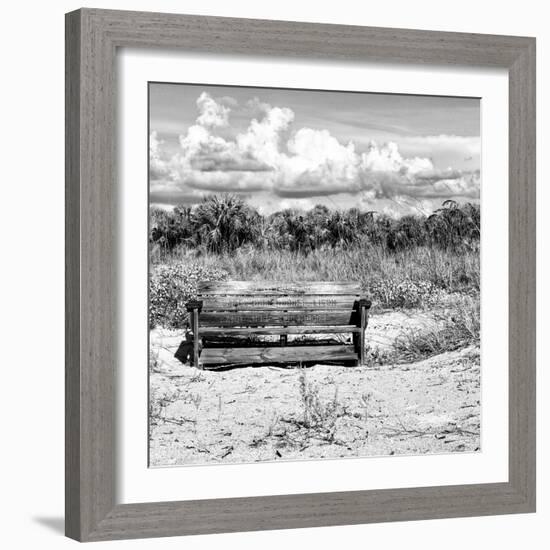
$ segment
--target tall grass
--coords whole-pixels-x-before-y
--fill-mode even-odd
[[[254,281],[259,280],[274,280],[282,282],[326,280],[331,281],[343,280],[359,282],[365,295],[372,299],[376,307],[389,308],[408,308],[429,307],[440,302],[442,295],[457,293],[475,295],[479,293],[479,253],[471,251],[459,254],[428,247],[416,247],[401,251],[389,253],[382,245],[370,245],[363,243],[352,248],[316,250],[307,255],[286,250],[265,251],[250,247],[223,254],[207,253],[198,255],[179,249],[164,258],[163,263],[152,265],[150,287],[150,324],[178,328],[184,327],[187,320],[185,302],[195,296],[197,280],[204,279],[220,280],[225,279]]]
[[[362,241],[353,247],[345,249],[317,249],[306,255],[288,250],[262,250],[251,247],[243,247],[231,253],[193,255],[181,249],[166,258],[166,262],[198,265],[203,268],[223,270],[229,279],[242,280],[275,280],[283,282],[325,280],[329,281],[346,280],[359,282],[365,292],[369,293],[383,305],[391,307],[408,304],[393,303],[399,297],[392,295],[392,289],[405,282],[421,287],[426,286],[426,292],[434,292],[439,289],[448,292],[463,292],[469,290],[479,290],[479,252],[467,251],[459,254],[431,247],[414,247],[396,252],[388,252],[383,245],[372,245]]]
[[[470,345],[479,345],[480,339],[480,306],[479,295],[475,296],[461,295],[453,299],[444,310],[435,312],[433,321],[428,325],[418,328],[403,330],[394,343],[394,350],[399,361],[415,361],[450,351],[454,351]]]

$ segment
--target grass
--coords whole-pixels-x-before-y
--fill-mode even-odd
[[[265,443],[266,439],[273,438],[277,439],[277,445],[280,449],[287,447],[303,447],[311,437],[329,443],[336,443],[336,433],[338,420],[348,414],[341,402],[339,397],[338,386],[335,384],[333,397],[326,397],[322,395],[320,386],[309,381],[307,375],[307,369],[301,366],[298,381],[300,402],[302,410],[301,418],[280,416],[274,413],[268,426],[265,436],[254,441],[254,445]]]
[[[405,330],[399,335],[394,344],[394,350],[398,360],[402,362],[417,361],[446,352],[453,351],[472,345],[479,345],[480,339],[480,310],[479,295],[472,296],[465,295],[455,297],[448,308],[435,312],[433,321],[426,327]]]
[[[375,245],[362,239],[351,247],[319,248],[307,253],[285,250],[263,250],[254,246],[243,246],[230,253],[215,253],[178,248],[162,256],[161,263],[153,265],[151,283],[151,314],[152,326],[183,328],[187,320],[185,301],[193,297],[197,281],[203,278],[245,280],[275,280],[283,282],[325,280],[340,280],[359,281],[366,296],[373,300],[374,309],[428,309],[433,321],[428,325],[404,330],[394,343],[393,349],[379,357],[369,356],[374,363],[403,362],[421,360],[441,353],[479,344],[480,336],[479,294],[480,280],[480,259],[478,250],[466,248],[460,253],[435,247],[414,245],[400,251],[389,251],[384,245]]]
[[[263,250],[252,247],[243,247],[229,254],[204,254],[194,257],[182,251],[177,251],[166,258],[168,262],[191,262],[208,269],[223,269],[227,274],[229,279],[242,280],[260,280],[268,278],[285,282],[290,281],[337,280],[356,280],[362,283],[365,289],[380,279],[399,281],[407,280],[420,281],[428,281],[438,288],[454,291],[468,287],[479,288],[479,252],[474,250],[458,253],[454,253],[431,247],[414,247],[396,252],[390,252],[382,245],[372,245],[364,242],[346,249],[331,248],[314,250],[308,254],[286,250]]]
[[[187,319],[184,302],[191,297],[198,279],[207,277],[219,279],[248,280],[275,280],[283,282],[324,280],[329,281],[343,280],[358,281],[376,306],[384,308],[408,308],[431,307],[439,303],[444,293],[479,293],[479,251],[466,250],[459,254],[433,247],[415,246],[405,250],[391,252],[381,245],[375,245],[362,241],[352,247],[317,249],[307,254],[285,250],[263,250],[253,247],[242,247],[231,253],[194,253],[182,248],[163,256],[161,263],[152,266],[151,289],[151,325],[178,328],[184,327]]]
[[[300,396],[303,407],[303,426],[308,429],[313,430],[318,430],[327,441],[333,441],[335,436],[337,420],[344,412],[339,402],[338,391],[338,387],[335,386],[334,395],[332,399],[326,400],[321,397],[319,387],[310,383],[307,379],[306,370],[302,369],[300,373],[299,384]]]

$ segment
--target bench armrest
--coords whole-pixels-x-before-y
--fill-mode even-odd
[[[197,310],[200,312],[202,311],[203,301],[201,300],[191,300],[186,303],[186,310],[189,312],[193,312],[191,311]]]

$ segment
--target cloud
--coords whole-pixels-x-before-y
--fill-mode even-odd
[[[187,174],[185,178],[185,183],[189,188],[220,193],[229,192],[253,192],[265,190],[269,190],[271,186],[264,178],[258,176],[256,172],[250,173],[231,172],[227,173],[207,172],[192,171]]]
[[[242,148],[236,143],[214,135],[207,129],[200,125],[194,125],[189,128],[187,134],[180,137],[181,154],[177,156],[175,165],[179,166],[180,175],[184,176],[188,172],[223,172],[227,171],[258,172],[272,170],[271,166],[262,161],[252,152]]]
[[[428,158],[412,157],[414,158],[403,158],[399,151],[397,144],[393,142],[389,142],[379,147],[375,142],[371,142],[366,153],[362,153],[362,162],[365,170],[372,172],[398,172],[404,174],[417,174],[430,171],[434,169],[432,161]]]
[[[389,198],[399,196],[406,196],[416,198],[437,198],[462,197],[474,199],[479,197],[480,177],[479,171],[465,172],[450,168],[442,170],[435,168],[430,159],[420,157],[404,158],[395,143],[390,143],[380,146],[374,143],[370,144],[367,152],[362,154],[362,175],[365,189],[377,198]]]
[[[149,140],[149,178],[153,181],[168,177],[169,171],[168,163],[161,157],[161,148],[163,141],[159,139],[156,131],[152,131]]]
[[[404,137],[402,141],[403,146],[409,151],[414,150],[421,152],[428,150],[450,150],[455,151],[459,148],[465,156],[479,155],[481,152],[481,141],[479,136],[461,136],[441,134],[436,136],[424,136]]]
[[[176,190],[171,191],[167,190],[163,190],[159,191],[150,191],[150,203],[153,204],[165,205],[186,204],[191,205],[200,203],[204,195],[202,195]]]
[[[196,103],[200,113],[196,120],[199,125],[210,128],[223,127],[227,126],[229,113],[231,109],[227,106],[223,105],[221,101],[217,101],[204,91],[198,98]]]
[[[245,106],[247,111],[251,116],[251,118],[263,118],[264,115],[271,110],[272,107],[269,103],[263,102],[257,97],[254,97],[246,102]]]
[[[294,119],[294,113],[291,109],[285,108],[273,107],[268,110],[260,121],[256,119],[252,119],[248,128],[244,133],[237,135],[236,142],[238,149],[256,158],[267,165],[274,167],[278,166],[281,161],[283,154],[280,149],[282,133],[287,130]]]
[[[460,136],[443,134],[435,136],[425,136],[405,137],[400,140],[400,148],[403,154],[411,156],[424,156],[435,157],[439,159],[441,163],[466,166],[472,166],[471,161],[475,161],[474,164],[478,164],[481,156],[481,138],[478,136]]]
[[[404,155],[395,141],[382,144],[372,142],[360,152],[353,142],[342,143],[326,129],[293,128],[295,114],[291,109],[262,103],[256,98],[247,103],[246,108],[257,114],[240,134],[233,131],[229,125],[230,110],[236,107],[236,101],[229,97],[215,99],[204,91],[197,100],[198,115],[195,122],[179,138],[179,151],[171,156],[163,155],[163,143],[155,131],[150,135],[150,167],[151,181],[156,183],[155,192],[159,197],[163,191],[168,196],[201,192],[268,192],[275,196],[294,200],[347,193],[357,195],[359,202],[405,197],[428,200],[434,198],[464,197],[475,199],[479,197],[480,171],[465,171],[450,167],[443,169],[436,167],[430,157],[425,155]],[[415,138],[417,146],[424,150],[434,147],[462,147],[465,153],[479,152],[479,138],[465,138],[454,136],[427,136]],[[410,138],[406,145],[410,148],[413,142]]]

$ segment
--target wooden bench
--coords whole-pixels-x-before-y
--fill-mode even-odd
[[[341,363],[359,365],[364,364],[365,344],[365,333],[371,301],[361,297],[359,284],[350,282],[311,282],[305,283],[249,282],[236,281],[214,282],[205,281],[199,284],[197,300],[186,303],[193,335],[193,364],[201,368],[208,369],[261,364],[283,364]],[[276,337],[276,341],[259,341],[264,336]],[[337,341],[347,334],[349,343]],[[319,340],[320,335],[325,335],[325,340]]]

